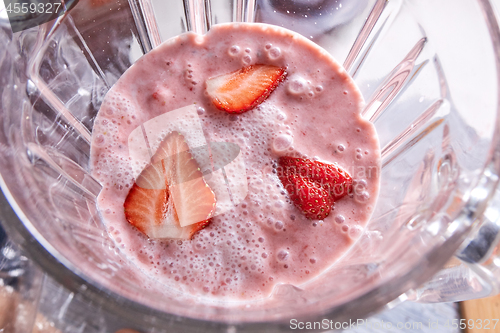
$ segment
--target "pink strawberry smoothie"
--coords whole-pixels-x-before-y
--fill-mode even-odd
[[[325,51],[310,41],[288,30],[263,24],[224,24],[215,26],[204,36],[188,33],[167,41],[140,59],[126,72],[109,92],[95,120],[91,153],[92,175],[104,186],[98,198],[98,207],[105,227],[120,249],[145,275],[162,283],[166,288],[198,297],[228,301],[259,299],[269,296],[277,284],[292,284],[299,287],[328,269],[346,252],[359,237],[368,221],[376,201],[379,185],[380,149],[374,126],[359,115],[365,104],[358,88],[342,67]],[[243,194],[233,205],[216,196],[219,211],[208,227],[196,233],[191,240],[148,239],[125,219],[123,202],[145,162],[137,161],[129,146],[131,133],[149,120],[190,105],[196,114],[179,121],[180,126],[164,123],[165,132],[176,130],[183,133],[190,148],[202,145],[202,141],[235,143],[240,147],[239,160],[245,168],[227,167],[227,177],[237,173],[244,178]],[[304,157],[328,163],[336,163],[350,174],[354,181],[354,193],[335,202],[332,212],[323,220],[308,220],[291,202],[276,173],[276,164],[279,157],[284,155]],[[205,91],[205,81],[209,78],[233,72],[251,64],[266,64],[286,68],[288,76],[263,103],[248,112],[233,116],[215,108]],[[205,175],[208,184],[215,187],[215,173]],[[202,127],[202,134],[191,129],[190,121]],[[150,148],[153,152],[158,142],[150,142]]]

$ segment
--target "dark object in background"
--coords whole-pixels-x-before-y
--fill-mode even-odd
[[[4,0],[5,4],[5,9],[10,22],[11,28],[13,33],[28,29],[50,21],[56,18],[62,14],[70,10],[77,4],[79,0]]]
[[[339,26],[348,22],[368,5],[368,0],[296,0],[292,1],[288,0],[257,0],[256,6],[257,10],[256,16],[258,22],[271,23],[293,30],[303,35],[308,38],[312,39]]]
[[[482,262],[486,258],[487,258],[490,251],[495,243],[499,233],[499,227],[494,223],[489,222],[482,226],[474,237],[466,247],[461,252],[457,254],[457,257],[464,261],[468,263],[478,263]]]
[[[0,249],[4,246],[7,240],[7,236],[4,230],[0,224]]]

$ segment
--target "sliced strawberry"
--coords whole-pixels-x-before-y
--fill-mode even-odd
[[[350,175],[344,170],[337,165],[326,164],[316,161],[314,162],[315,166],[314,171],[311,179],[322,186],[332,197],[335,201],[343,197],[352,192],[352,179]]]
[[[182,135],[178,133],[170,133],[162,142],[152,159],[152,164],[147,166],[142,172],[129,192],[124,204],[126,219],[150,238],[171,238],[190,239],[195,233],[208,225],[209,219],[215,208],[215,196],[204,180],[196,162],[189,153],[189,148]]]
[[[213,103],[219,109],[231,113],[242,113],[252,109],[267,99],[274,90],[286,77],[287,73],[285,68],[268,65],[258,64],[245,67],[235,72],[230,73],[211,78],[206,81],[206,90]]]
[[[189,151],[189,147],[180,133],[172,132],[162,142],[152,159],[153,163],[162,161],[164,166],[165,176],[169,185],[169,189],[179,220],[181,226],[185,226],[205,220],[209,218],[213,212],[215,204],[215,195],[203,178],[198,164]]]
[[[326,190],[314,182],[309,179],[293,175],[290,175],[286,181],[291,185],[287,189],[291,199],[294,203],[303,213],[308,219],[325,219],[329,214],[333,205],[333,200]]]
[[[334,202],[342,198],[352,191],[352,179],[348,173],[338,166],[321,162],[287,156],[279,157],[278,163],[279,167],[278,172],[278,176],[293,202],[304,214],[307,218],[314,219],[321,219],[327,216],[331,210]],[[311,188],[319,188],[322,190],[311,190]],[[299,192],[308,190],[303,195]],[[328,200],[323,197],[326,193]],[[308,195],[305,200],[304,195]]]
[[[137,182],[133,185],[124,203],[125,214],[128,221],[136,227],[143,233],[147,234],[151,225],[161,225],[164,216],[167,209],[167,205],[169,194],[168,190],[164,186],[157,189],[151,188],[156,181],[156,173],[153,166],[147,166],[138,178]],[[137,184],[141,182],[148,185],[147,187],[143,187]]]

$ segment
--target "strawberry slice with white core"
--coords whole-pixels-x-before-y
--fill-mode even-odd
[[[161,165],[150,165],[145,168],[139,176],[129,192],[124,204],[126,219],[142,232],[148,234],[149,227],[161,225],[164,216],[168,208],[168,201],[169,195],[168,191],[165,187],[165,179],[163,175],[163,171]]]
[[[185,226],[205,220],[210,217],[214,209],[215,203],[215,195],[203,178],[198,164],[189,151],[189,147],[180,133],[170,133],[162,142],[152,159],[153,164],[162,160],[165,172],[165,177],[169,185],[169,189],[179,220],[181,226]]]
[[[231,113],[239,114],[253,109],[267,99],[270,95],[286,77],[287,73],[285,68],[269,65],[256,64],[241,69],[235,72],[230,73],[211,78],[206,81],[206,90],[213,103],[219,109]]]
[[[124,203],[125,213],[127,220],[150,238],[161,238],[190,239],[199,230],[205,227],[215,208],[215,195],[206,183],[196,161],[189,152],[189,148],[182,135],[178,133],[169,133],[162,142],[152,159],[152,164],[147,166],[141,173],[130,191]]]

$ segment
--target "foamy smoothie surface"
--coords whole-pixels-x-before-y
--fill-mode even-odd
[[[227,300],[247,300],[268,297],[277,284],[287,283],[300,286],[322,273],[346,252],[359,237],[371,214],[377,197],[379,182],[380,150],[374,126],[360,116],[364,103],[358,89],[343,68],[325,51],[310,41],[288,30],[263,24],[224,24],[215,26],[204,36],[188,33],[167,41],[137,61],[120,79],[108,93],[94,123],[91,151],[92,175],[104,186],[98,198],[98,207],[104,224],[120,250],[146,275],[162,283],[168,288],[192,295]],[[191,149],[219,142],[237,144],[236,156],[224,162],[224,168],[209,173],[205,170],[218,161],[208,163],[194,153],[207,183],[214,191],[217,201],[214,215],[207,227],[195,233],[191,240],[150,239],[127,221],[124,211],[124,202],[137,177],[163,138],[171,132],[180,132]],[[309,219],[292,203],[277,174],[277,160],[284,155],[339,165],[352,176],[354,191],[334,203],[332,212],[322,220]],[[263,64],[286,68],[287,76],[263,103],[244,113],[236,115],[217,109],[206,92],[206,80],[256,64]],[[219,156],[212,151],[212,158]]]

